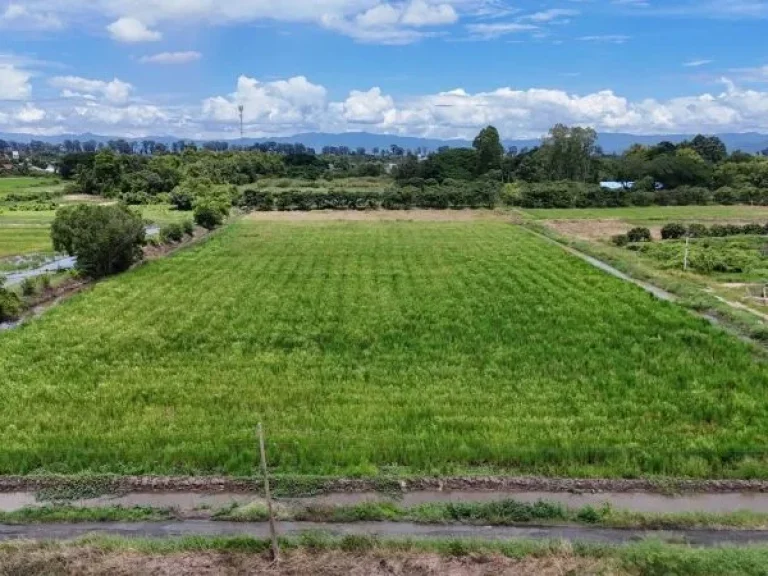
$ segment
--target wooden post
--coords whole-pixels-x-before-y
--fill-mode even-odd
[[[262,423],[258,423],[258,436],[260,451],[261,469],[264,479],[264,484],[265,496],[268,510],[270,531],[272,546],[272,554],[274,563],[279,561],[279,546],[271,495],[270,490],[264,438]]]
[[[684,257],[684,271],[688,271],[689,254],[690,240],[690,236],[686,236],[685,256]]]

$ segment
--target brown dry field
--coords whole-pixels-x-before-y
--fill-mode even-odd
[[[549,220],[543,221],[543,224],[556,232],[565,236],[591,241],[608,239],[615,235],[623,234],[638,225],[633,224],[617,219],[585,220]],[[651,226],[649,228],[654,238],[661,239],[661,226]]]
[[[562,235],[577,239],[590,241],[607,240],[613,236],[626,233],[631,229],[639,226],[649,228],[654,239],[661,240],[661,231],[662,225],[650,225],[619,219],[564,219],[560,220],[542,220],[542,224]],[[715,223],[724,224],[744,225],[752,222],[748,220],[738,219],[718,219]],[[711,225],[714,221],[701,221],[706,225]]]
[[[155,576],[260,574],[274,576],[334,576],[344,574],[359,576],[470,576],[517,575],[558,576],[568,574],[593,574],[614,575],[623,574],[610,561],[579,558],[568,554],[512,559],[496,555],[476,555],[452,558],[430,553],[364,552],[345,552],[341,551],[319,552],[295,551],[284,553],[279,564],[275,566],[266,555],[237,552],[188,552],[168,554],[146,554],[130,551],[106,551],[87,546],[79,547],[56,546],[39,548],[21,545],[0,551],[0,575],[42,574],[51,575],[107,576],[151,575]]]
[[[340,210],[338,211],[284,211],[254,212],[247,215],[246,219],[254,221],[299,222],[336,221],[437,221],[469,221],[497,219],[514,221],[516,217],[508,212],[488,210],[376,210],[366,211]]]

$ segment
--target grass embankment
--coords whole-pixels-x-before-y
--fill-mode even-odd
[[[647,513],[618,509],[607,505],[572,508],[554,501],[541,500],[531,503],[507,499],[488,503],[440,502],[407,507],[391,501],[373,502],[339,506],[282,502],[275,505],[276,515],[282,521],[337,523],[378,522],[408,522],[420,524],[450,524],[507,526],[518,525],[577,525],[610,528],[656,530],[693,529],[768,529],[768,514],[744,510],[728,513],[687,512],[683,513]],[[182,510],[141,506],[119,506],[87,507],[65,504],[54,504],[0,513],[0,524],[15,525],[51,523],[112,522],[137,522],[206,517],[221,521],[250,522],[263,522],[268,520],[268,511],[263,499],[250,504],[229,506],[219,509]]]
[[[492,471],[569,476],[616,476],[768,477],[764,448],[768,434],[768,372],[751,348],[671,304],[659,303],[637,288],[610,277],[520,229],[501,223],[414,223],[274,224],[239,222],[205,244],[102,283],[16,331],[0,335],[0,432],[0,472],[223,473],[248,476],[257,462],[253,432],[258,421],[266,423],[270,461],[276,473],[345,475],[482,473]]]
[[[520,209],[520,212],[538,220],[553,220],[606,219],[618,219],[633,222],[645,222],[726,220],[747,220],[768,221],[768,206],[759,206],[737,205],[735,206],[664,206],[608,208],[566,209]]]
[[[675,574],[680,576],[729,575],[764,575],[768,559],[768,547],[724,547],[704,549],[651,541],[623,546],[553,542],[510,541],[506,542],[486,542],[466,540],[389,540],[350,536],[338,538],[322,534],[308,534],[300,538],[281,539],[281,564],[274,565],[269,555],[270,542],[246,537],[197,537],[156,540],[92,537],[69,543],[9,543],[0,545],[0,571],[16,574],[43,573],[81,574],[86,565],[90,574],[183,572],[201,574],[246,573],[295,574],[299,573],[422,574],[582,574],[611,574],[619,576],[649,576]]]

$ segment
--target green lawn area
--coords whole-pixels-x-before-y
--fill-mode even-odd
[[[768,221],[768,206],[751,206],[739,205],[737,206],[689,206],[605,208],[575,209],[521,209],[522,212],[536,219],[550,220],[555,219],[617,219],[643,222],[685,220],[713,220],[736,219]]]
[[[0,207],[0,258],[39,252],[53,252],[50,236],[50,226],[55,216],[55,211],[3,211]],[[180,222],[186,219],[192,219],[192,212],[179,212],[166,205],[153,205],[134,207],[142,214],[144,218],[158,225],[162,225],[172,222]]]
[[[266,425],[271,463],[279,473],[333,474],[504,472],[576,476],[689,475],[699,477],[767,477],[768,413],[768,369],[757,351],[672,304],[658,302],[640,289],[609,276],[515,226],[498,222],[261,223],[240,221],[204,243],[99,284],[21,328],[0,335],[0,474],[37,472],[192,473],[250,474],[257,459],[253,433],[259,420]]]
[[[0,178],[0,201],[3,201],[9,194],[26,195],[33,195],[45,192],[59,192],[63,193],[65,185],[52,178],[30,177],[14,177],[12,178]]]

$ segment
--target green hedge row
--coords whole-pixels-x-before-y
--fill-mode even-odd
[[[756,188],[751,186],[737,187],[725,187],[715,190],[692,186],[682,186],[669,190],[648,191],[627,189],[611,190],[605,189],[596,184],[587,184],[578,182],[562,181],[558,182],[507,185],[503,196],[506,204],[520,206],[526,208],[588,208],[642,206],[678,206],[720,204],[724,205],[737,204],[768,205],[768,188]]]
[[[369,210],[378,209],[401,210],[416,208],[438,209],[483,208],[494,208],[499,202],[499,186],[491,183],[480,183],[464,186],[452,187],[438,186],[421,189],[413,187],[393,188],[382,190],[334,190],[330,191],[290,190],[276,192],[250,189],[244,191],[240,202],[241,208],[260,211],[300,211],[323,210]]]
[[[757,223],[752,223],[741,226],[740,225],[726,224],[724,225],[716,224],[709,227],[698,223],[687,225],[679,223],[671,223],[664,226],[661,231],[662,239],[679,239],[688,236],[693,238],[716,237],[725,237],[743,235],[768,235],[768,224],[764,225]]]

